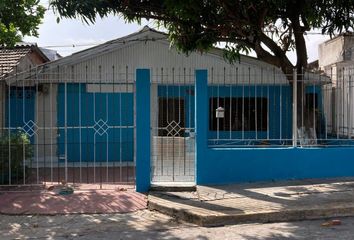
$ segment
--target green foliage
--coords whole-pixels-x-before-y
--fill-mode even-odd
[[[6,134],[0,137],[0,184],[7,184],[9,180],[9,170],[11,170],[11,177],[12,183],[17,182],[23,179],[23,171],[26,171],[27,167],[24,166],[24,161],[27,162],[32,160],[33,154],[33,146],[31,145],[29,137],[24,133],[20,131],[15,132],[17,133]],[[11,166],[11,168],[8,167]]]
[[[0,45],[11,47],[15,45],[15,43],[21,41],[23,36],[38,36],[38,27],[42,20],[45,12],[45,8],[39,4],[39,0],[0,0]]]
[[[235,45],[227,44],[224,49],[223,54],[224,58],[228,61],[230,62],[228,63],[233,63],[237,61],[240,61],[240,52],[242,52],[246,54],[246,55],[249,54],[249,48],[246,47],[242,45]]]
[[[161,26],[168,30],[170,40],[180,50],[187,53],[195,50],[206,51],[219,42],[225,42],[227,47],[225,56],[231,61],[235,61],[241,50],[254,50],[259,58],[284,69],[291,69],[293,66],[287,57],[286,53],[291,50],[296,50],[298,60],[297,64],[298,68],[306,67],[307,63],[306,46],[304,36],[308,30],[320,29],[322,33],[332,35],[353,30],[354,22],[354,0],[225,0],[221,1],[215,0],[94,0],[87,1],[83,0],[51,0],[51,6],[61,17],[74,18],[79,18],[88,23],[94,23],[97,17],[104,17],[110,14],[114,14],[122,17],[129,22],[133,21],[138,22],[143,18],[155,20]]]

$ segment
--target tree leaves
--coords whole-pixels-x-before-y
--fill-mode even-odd
[[[295,49],[298,57],[297,68],[307,67],[307,53],[304,35],[307,31],[320,28],[323,33],[332,35],[338,33],[353,30],[354,22],[354,0],[89,0],[51,0],[51,7],[62,17],[79,18],[88,23],[94,23],[97,17],[102,17],[112,14],[122,16],[128,22],[139,22],[143,18],[156,20],[161,25],[168,30],[170,42],[181,51],[187,53],[195,50],[206,51],[219,42],[227,43],[224,56],[232,62],[236,60],[241,51],[254,50],[260,59],[277,66],[285,70],[293,67],[286,54],[290,50]]]
[[[39,4],[39,0],[2,0],[0,3],[0,45],[11,47],[15,45],[15,43],[21,40],[23,36],[29,35],[32,36],[38,36],[38,27],[42,20],[45,12],[45,8]]]

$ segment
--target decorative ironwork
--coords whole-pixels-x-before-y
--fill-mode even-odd
[[[171,136],[173,137],[180,136],[181,129],[182,130],[183,130],[176,121],[172,120],[174,121],[169,122],[169,123],[166,127],[167,132],[167,136]]]
[[[38,127],[34,121],[30,120],[29,121],[25,123],[25,124],[22,128],[22,129],[27,135],[31,137],[35,135],[37,133]]]
[[[97,133],[101,136],[105,134],[107,134],[107,132],[110,127],[109,125],[108,127],[107,121],[103,121],[101,118],[98,122],[95,122],[95,124],[93,128],[94,128],[95,132],[96,133]]]

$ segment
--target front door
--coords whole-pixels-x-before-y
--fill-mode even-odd
[[[155,86],[155,94],[153,94],[153,101],[154,105],[152,113],[156,117],[153,117],[152,125],[152,183],[165,182],[194,182],[195,169],[194,132],[194,96],[190,90],[191,86]]]

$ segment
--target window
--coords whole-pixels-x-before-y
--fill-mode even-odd
[[[268,109],[267,105],[268,103],[267,98],[256,98],[252,97],[238,98],[223,97],[221,98],[210,98],[209,103],[209,129],[212,131],[256,131],[267,131],[268,119]],[[216,108],[220,107],[220,106],[224,108],[225,112],[224,118],[216,119]]]
[[[9,97],[9,91],[10,93],[10,97],[13,98],[21,99],[25,98],[26,99],[30,99],[34,97],[36,89],[33,87],[10,87],[10,92],[7,87],[7,90],[6,88],[7,93],[7,97]]]
[[[158,128],[159,126],[158,135],[161,136],[173,136],[177,137],[180,136],[184,136],[185,120],[185,114],[184,99],[180,98],[159,98],[158,103],[159,107],[158,122]]]
[[[317,93],[306,93],[305,98],[306,109],[308,110],[317,109],[318,107],[318,98]]]

